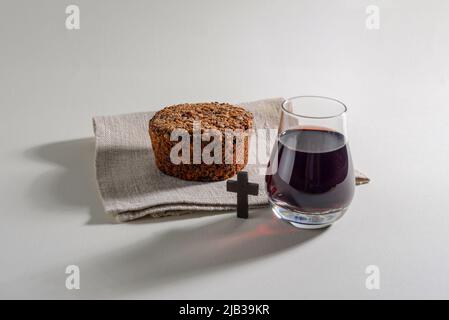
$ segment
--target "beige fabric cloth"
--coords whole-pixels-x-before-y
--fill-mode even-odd
[[[130,114],[110,116],[100,116],[93,119],[94,129],[96,140],[96,157],[95,161],[97,182],[106,213],[114,215],[118,221],[123,222],[133,220],[145,216],[158,217],[170,215],[178,215],[196,211],[228,211],[236,208],[236,195],[226,191],[226,181],[214,182],[195,182],[181,180],[161,173],[155,165],[150,139],[148,133],[148,122],[155,112],[143,112]],[[283,99],[277,98],[239,104],[253,113],[255,118],[255,129],[262,128],[277,128],[279,121],[279,111]],[[248,173],[250,182],[255,182],[259,184],[259,194],[248,198],[250,208],[267,207],[268,201],[264,188],[264,175],[260,174],[265,164],[248,164],[245,169]],[[250,148],[250,158],[255,156],[253,148]]]

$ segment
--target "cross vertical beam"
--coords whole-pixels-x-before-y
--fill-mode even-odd
[[[240,218],[247,219],[249,215],[248,212],[249,208],[248,203],[248,195],[258,195],[259,187],[258,183],[252,183],[248,182],[248,173],[245,171],[240,171],[237,175],[237,181],[229,180],[227,182],[227,191],[237,193],[237,217]]]

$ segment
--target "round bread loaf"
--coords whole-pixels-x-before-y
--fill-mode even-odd
[[[151,139],[156,165],[165,174],[186,180],[201,181],[216,181],[228,179],[246,166],[248,159],[249,135],[243,134],[240,141],[245,149],[237,151],[237,142],[235,137],[230,143],[227,134],[231,130],[235,132],[245,132],[252,127],[254,117],[251,113],[240,107],[225,103],[212,102],[210,103],[182,104],[167,107],[157,112],[149,122],[149,134]],[[213,130],[217,136],[220,132],[221,154],[221,161],[215,161],[209,164],[205,163],[204,159],[194,161],[193,142],[194,132],[200,132],[194,125],[200,124],[201,134],[207,133]],[[174,129],[181,129],[188,133],[190,145],[189,160],[176,164],[171,160],[170,155],[172,148],[182,140],[170,141],[171,134]],[[215,138],[210,136],[210,141],[200,141],[201,156],[204,148]],[[227,161],[224,157],[228,154]],[[228,143],[224,142],[228,139]]]

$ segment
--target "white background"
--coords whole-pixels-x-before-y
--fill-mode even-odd
[[[0,14],[0,198],[0,298],[275,298],[449,298],[449,110],[449,0],[420,1],[355,1],[351,0],[267,1],[166,0],[154,1],[34,1],[2,0]],[[314,93],[338,98],[348,104],[350,141],[356,167],[372,177],[372,184],[359,187],[349,212],[337,224],[322,232],[304,232],[274,219],[268,209],[251,212],[251,219],[243,221],[230,214],[116,224],[105,215],[97,196],[93,167],[92,116],[154,110],[173,103],[217,100],[235,102]],[[81,8],[81,30],[68,31],[65,27],[65,6],[74,3]],[[76,263],[81,269],[81,290],[65,289],[65,266]],[[381,271],[381,290],[367,290],[365,268],[374,263]],[[365,25],[367,5],[380,7],[380,30],[368,30]]]

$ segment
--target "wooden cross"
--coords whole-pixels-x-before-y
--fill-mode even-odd
[[[233,181],[229,180],[227,182],[227,192],[233,192],[237,193],[237,217],[247,219],[248,217],[248,195],[258,195],[259,187],[258,183],[248,183],[248,173],[244,171],[240,171],[237,176],[237,181]]]

